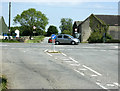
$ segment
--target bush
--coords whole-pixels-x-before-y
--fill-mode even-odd
[[[110,39],[112,40],[107,40],[106,43],[120,43],[120,40],[114,39]]]
[[[111,35],[110,35],[107,33],[106,32],[105,39],[104,38],[102,33],[98,32],[92,32],[88,40],[89,43],[101,43],[106,42],[112,39]]]
[[[98,32],[95,32],[91,33],[91,34],[88,40],[89,43],[102,43],[103,41],[103,39],[102,34],[101,36]]]
[[[61,33],[64,34],[70,34],[71,35],[70,31],[69,30],[65,30]]]

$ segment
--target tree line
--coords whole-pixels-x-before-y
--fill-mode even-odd
[[[17,28],[20,32],[20,35],[23,36],[33,36],[33,34],[36,36],[40,35],[44,35],[49,36],[52,34],[58,34],[58,30],[56,26],[52,25],[51,24],[47,30],[47,33],[45,30],[46,27],[49,22],[47,21],[50,20],[46,17],[45,13],[44,15],[41,11],[35,11],[37,10],[33,8],[29,8],[31,9],[25,10],[19,15],[18,13],[16,17],[14,17],[13,22],[14,20],[14,24],[18,24],[20,26],[11,27],[11,33],[15,33],[14,32]],[[72,23],[74,21],[70,18],[62,18],[60,22],[62,24],[59,27],[61,31],[61,33],[70,34],[71,34],[72,30]]]

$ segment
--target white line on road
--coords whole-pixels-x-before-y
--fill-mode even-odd
[[[85,74],[75,69],[73,70],[75,71],[83,76],[85,76]]]
[[[71,64],[69,65],[76,66],[80,66],[80,64]]]
[[[91,75],[92,77],[96,77],[98,75]]]
[[[8,46],[6,45],[0,45],[1,46]]]
[[[120,83],[119,85],[117,82],[112,83],[115,84],[115,85],[120,87]]]
[[[74,58],[69,57],[70,59],[76,63],[77,63],[79,62],[73,59]]]
[[[116,86],[113,84],[107,84],[107,86],[112,87]]]
[[[63,61],[66,62],[74,62],[72,61]]]
[[[69,59],[61,59],[64,60],[71,60]]]
[[[53,56],[51,54],[47,53],[49,56]]]
[[[84,71],[88,69],[83,68],[79,68],[79,70]]]
[[[62,55],[67,56],[66,54],[62,53]]]
[[[82,66],[89,70],[100,76],[101,76],[103,75],[94,70],[84,65]]]
[[[109,89],[105,87],[98,82],[96,82],[97,85],[104,89]]]
[[[43,52],[47,52],[49,50],[47,49]]]

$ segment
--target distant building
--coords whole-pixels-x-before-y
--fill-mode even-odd
[[[105,26],[103,25],[108,25],[109,26],[108,33],[111,35],[113,39],[119,39],[119,36],[118,36],[120,33],[120,29],[119,31],[120,25],[119,23],[118,25],[118,17],[120,17],[119,15],[97,15],[91,14],[90,16],[83,21],[82,22],[80,21],[75,21],[73,25],[73,36],[75,37],[76,32],[79,33],[80,33],[79,40],[80,38],[81,42],[83,42],[87,41],[87,40],[91,34],[92,31],[96,28],[98,28],[98,25],[104,28]],[[92,28],[91,30],[90,23],[90,19],[92,19],[93,25],[92,24]]]
[[[8,33],[8,28],[4,20],[3,16],[0,16],[0,35],[2,35],[2,33]]]

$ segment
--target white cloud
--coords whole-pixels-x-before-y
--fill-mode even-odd
[[[0,0],[3,2],[10,2],[8,1],[15,2],[69,2],[73,3],[82,2],[119,2],[119,0]]]

